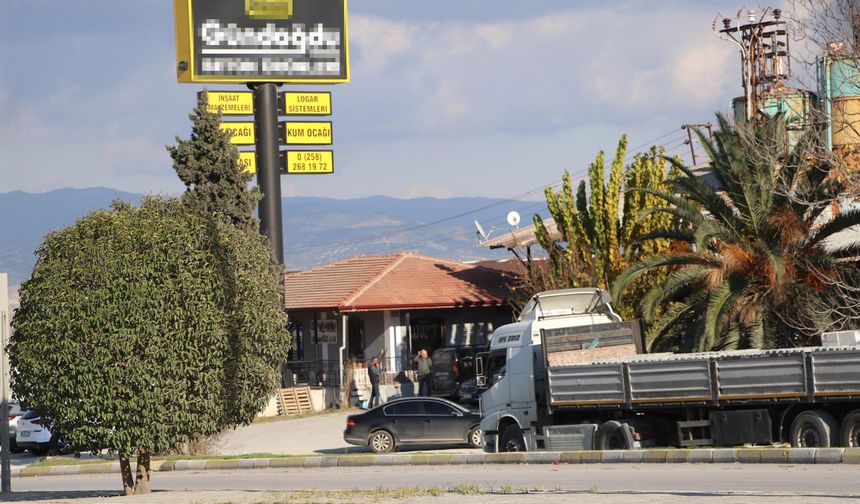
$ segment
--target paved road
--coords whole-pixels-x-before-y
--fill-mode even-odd
[[[850,465],[744,465],[646,464],[560,465],[423,466],[377,467],[218,471],[159,473],[153,475],[153,489],[177,491],[231,490],[260,492],[303,489],[367,489],[409,487],[455,487],[459,485],[474,485],[487,490],[518,489],[563,490],[567,492],[582,492],[645,493],[681,496],[745,496],[752,500],[755,495],[777,493],[804,497],[803,502],[826,498],[845,501],[860,496],[860,480],[857,467]],[[92,497],[120,491],[119,475],[103,475],[14,479],[13,490],[24,493],[18,498],[51,497]],[[26,492],[52,492],[47,494]]]
[[[343,441],[343,431],[346,426],[347,415],[360,413],[359,409],[347,412],[339,412],[294,419],[279,419],[275,421],[256,422],[224,433],[219,439],[213,442],[211,448],[213,453],[228,455],[260,453],[288,454],[293,455],[326,454],[334,455],[339,454],[363,452],[372,453],[368,447],[351,445]],[[441,448],[437,446],[409,446],[398,449],[398,452],[432,449],[436,452],[448,452],[481,453],[479,449],[471,449],[466,446],[453,446]]]

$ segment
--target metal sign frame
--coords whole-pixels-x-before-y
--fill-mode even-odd
[[[350,74],[348,34],[348,17],[347,0],[332,0],[342,2],[342,16],[339,20],[343,27],[333,27],[340,28],[340,50],[342,74],[336,77],[303,76],[274,73],[270,74],[252,73],[237,75],[220,74],[214,75],[200,75],[195,57],[197,53],[194,19],[194,5],[208,4],[207,7],[217,3],[224,5],[232,3],[246,6],[245,23],[257,24],[265,21],[272,24],[283,23],[283,19],[276,19],[277,15],[270,19],[260,19],[260,16],[251,16],[247,14],[247,4],[254,0],[174,0],[174,15],[176,46],[177,81],[184,83],[212,83],[235,84],[260,82],[322,84],[332,84],[350,82]],[[312,5],[316,0],[282,0],[291,5],[293,12],[301,11],[300,5]],[[302,26],[309,21],[300,18],[293,27]],[[265,49],[249,49],[249,51],[264,54]]]

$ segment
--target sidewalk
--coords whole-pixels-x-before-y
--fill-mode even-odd
[[[774,464],[860,464],[860,448],[742,448],[738,449],[676,449],[558,452],[503,453],[498,454],[472,453],[417,453],[413,454],[304,456],[230,459],[208,459],[152,461],[152,471],[193,471],[305,467],[336,467],[426,465],[497,464],[571,464],[622,463],[678,463],[731,464],[735,463]],[[12,475],[21,477],[63,475],[119,473],[120,469],[118,461],[77,465],[29,466],[12,471]]]
[[[13,494],[15,502],[49,502],[79,504],[83,498],[97,499],[102,502],[115,501],[124,504],[225,504],[316,503],[323,502],[337,504],[371,502],[385,504],[484,504],[491,499],[494,504],[566,504],[577,501],[598,504],[672,504],[694,501],[698,504],[729,504],[744,503],[767,504],[826,504],[847,502],[845,497],[806,495],[791,495],[760,493],[652,493],[645,492],[603,493],[558,491],[518,493],[491,492],[466,495],[441,489],[439,492],[427,492],[412,496],[405,492],[401,494],[390,492],[388,496],[381,492],[287,492],[209,491],[182,491],[160,492],[139,496],[123,496],[93,495],[87,497],[50,493]]]

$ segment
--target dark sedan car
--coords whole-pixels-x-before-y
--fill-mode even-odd
[[[482,433],[480,427],[480,415],[447,400],[429,397],[413,397],[394,400],[361,414],[348,416],[343,440],[354,445],[368,445],[376,453],[392,452],[398,446],[410,444],[467,444],[473,447],[480,447],[482,442]]]

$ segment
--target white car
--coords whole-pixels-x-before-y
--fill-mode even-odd
[[[9,402],[9,408],[8,423],[10,436],[9,440],[11,453],[19,453],[23,451],[23,448],[18,447],[16,440],[16,435],[17,421],[23,413],[17,402]]]
[[[36,455],[43,455],[47,454],[49,450],[56,450],[59,454],[64,455],[72,452],[73,448],[69,436],[62,433],[54,434],[48,429],[49,420],[43,417],[35,411],[29,410],[22,416],[18,418],[16,429],[16,444],[19,449],[25,449]]]

